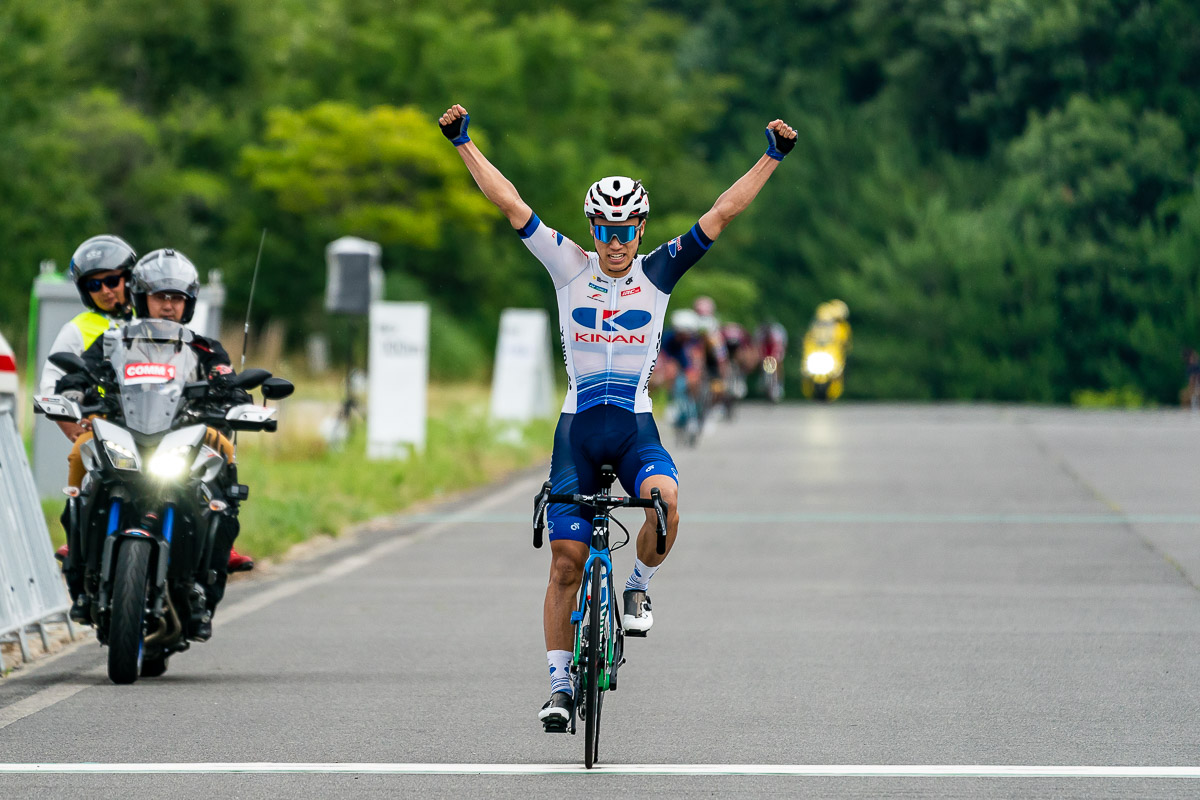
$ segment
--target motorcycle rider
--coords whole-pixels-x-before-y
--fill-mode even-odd
[[[637,255],[649,209],[648,195],[641,182],[624,176],[609,176],[590,185],[583,202],[594,249],[590,253],[542,223],[509,180],[490,163],[467,134],[469,117],[462,105],[453,105],[438,119],[444,135],[451,141],[484,195],[497,206],[551,276],[557,292],[561,335],[570,384],[556,431],[551,467],[553,493],[592,493],[598,489],[600,464],[611,463],[627,493],[645,498],[656,488],[668,506],[666,551],[669,555],[678,531],[677,469],[659,439],[647,387],[657,352],[670,292],[686,271],[699,260],[731,221],[747,208],[797,140],[795,131],[780,119],[766,125],[767,151],[746,174],[737,180],[691,228],[643,257]],[[564,731],[574,706],[569,673],[573,635],[571,616],[574,595],[580,584],[591,535],[591,515],[572,505],[555,504],[547,511],[552,560],[544,608],[544,628],[551,679],[551,697],[538,714],[546,732]],[[635,566],[624,592],[623,622],[627,635],[645,635],[652,623],[647,584],[666,556],[656,554],[656,513],[650,509],[637,537]]]
[[[138,257],[131,246],[117,235],[103,234],[88,238],[75,249],[69,264],[67,276],[75,285],[85,309],[62,327],[50,347],[49,353],[69,352],[80,356],[107,330],[118,326],[131,318],[131,308],[127,298],[127,282]],[[47,361],[43,366],[39,383],[40,394],[53,395],[55,385],[65,374],[62,369]],[[88,422],[56,421],[57,425],[72,442],[88,428]],[[82,470],[82,464],[71,463],[71,470]]]
[[[186,324],[193,317],[199,289],[198,273],[194,265],[183,253],[170,249],[159,249],[141,258],[134,267],[130,283],[130,293],[138,316],[144,319],[161,319]],[[251,570],[254,564],[252,559],[235,551],[232,545],[240,530],[236,501],[229,501],[234,513],[219,530],[210,567],[218,574],[218,580],[207,589],[206,598],[210,615],[223,597],[228,572]],[[226,391],[234,402],[250,402],[249,394],[239,389],[226,389],[227,382],[234,374],[229,357],[219,341],[194,334],[190,344],[198,359],[199,374],[219,391]],[[229,439],[222,432],[210,427],[204,442],[227,460],[231,483],[236,483],[235,451]],[[104,337],[99,337],[85,352],[83,357],[91,372],[98,373],[106,361]],[[86,378],[70,374],[58,382],[59,391],[86,389]],[[72,459],[81,459],[79,449],[93,436],[89,431],[76,438]],[[211,619],[203,621],[195,632],[196,638],[204,640],[211,636]],[[71,483],[77,487],[82,483]]]

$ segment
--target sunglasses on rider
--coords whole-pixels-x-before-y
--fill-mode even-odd
[[[124,279],[124,274],[115,274],[102,278],[94,278],[90,279],[85,283],[85,287],[88,292],[92,293],[100,291],[102,286],[114,289],[118,287]]]
[[[593,229],[594,235],[597,240],[608,243],[615,237],[619,243],[628,243],[633,241],[636,237],[638,228],[638,224],[630,225],[612,225],[594,224]]]

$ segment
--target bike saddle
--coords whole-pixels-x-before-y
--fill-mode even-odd
[[[602,488],[610,490],[616,477],[614,469],[611,464],[606,463],[601,465],[600,470],[600,483]]]

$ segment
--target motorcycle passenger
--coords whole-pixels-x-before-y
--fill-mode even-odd
[[[837,340],[848,353],[852,348],[852,330],[848,321],[850,314],[848,306],[845,302],[835,298],[827,303],[829,318],[835,323]]]
[[[186,324],[191,321],[198,297],[199,283],[197,269],[183,253],[170,249],[161,249],[149,253],[136,263],[130,283],[130,292],[138,316],[144,319],[161,319]],[[234,513],[219,530],[210,567],[218,574],[218,580],[207,589],[206,598],[210,614],[223,597],[228,572],[252,570],[254,565],[252,558],[235,552],[233,543],[240,530],[237,514],[238,503],[231,500],[229,504]],[[222,391],[234,373],[227,352],[217,340],[194,334],[190,344],[197,357],[199,373],[215,388]],[[220,453],[227,461],[231,483],[236,483],[236,468],[234,448],[226,435],[210,426],[205,437],[205,444]],[[83,355],[91,371],[98,372],[105,361],[104,338],[100,337]],[[80,463],[78,482],[72,481],[71,486],[80,487],[83,475],[80,447],[93,436],[88,432],[77,438],[71,456],[73,464]],[[250,402],[250,395],[239,389],[226,390],[233,402]],[[196,631],[196,638],[207,639],[211,634],[211,621],[205,620]],[[80,388],[73,374],[60,381],[59,388]]]
[[[668,507],[666,550],[670,552],[678,531],[678,474],[674,462],[661,444],[648,391],[649,375],[655,362],[670,293],[684,273],[701,258],[728,224],[748,207],[795,142],[796,132],[778,118],[767,125],[768,150],[744,176],[738,179],[691,228],[643,256],[638,255],[650,206],[642,181],[623,176],[609,176],[591,184],[585,195],[583,208],[594,250],[590,253],[541,221],[507,178],[490,163],[467,134],[469,117],[462,105],[453,105],[438,119],[444,135],[451,140],[483,194],[497,206],[550,275],[556,288],[565,364],[570,382],[555,435],[550,477],[553,493],[594,493],[599,487],[599,466],[610,462],[626,492],[646,499],[657,488]],[[552,559],[543,617],[552,695],[537,715],[548,733],[565,731],[574,706],[569,669],[573,656],[572,608],[591,539],[591,514],[571,505],[555,504],[547,512]],[[647,584],[666,556],[656,554],[656,514],[649,509],[636,541],[636,562],[623,596],[623,624],[627,633],[644,636],[653,622]]]
[[[79,245],[72,255],[68,269],[68,277],[75,285],[85,309],[62,327],[50,347],[49,354],[68,352],[80,356],[107,330],[118,326],[131,318],[131,309],[127,297],[127,282],[138,257],[132,247],[117,235],[103,234],[91,237]],[[44,395],[54,394],[55,385],[65,374],[61,368],[47,361],[43,366],[39,383],[39,392]],[[55,423],[72,442],[89,427],[86,420],[80,423],[61,421]]]
[[[131,311],[127,294],[127,282],[138,256],[131,246],[117,235],[103,234],[88,238],[78,246],[72,255],[68,268],[68,278],[74,283],[85,309],[62,327],[50,347],[49,354],[67,352],[80,356],[106,331],[131,318]],[[70,560],[68,544],[57,548],[55,555],[60,560],[73,598],[82,591],[80,567]],[[65,375],[64,370],[47,360],[42,369],[38,391],[43,395],[54,395],[56,383]],[[89,430],[90,420],[77,422],[59,421],[54,422],[72,443]],[[68,483],[74,486],[73,477],[82,478],[82,461],[68,458]],[[68,516],[65,507],[61,520],[66,530]]]

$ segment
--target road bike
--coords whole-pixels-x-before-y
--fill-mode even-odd
[[[594,495],[551,493],[551,481],[546,482],[534,501],[534,548],[541,548],[547,506],[551,503],[575,504],[591,508],[593,512],[593,531],[576,608],[571,617],[575,632],[571,670],[573,695],[576,701],[568,724],[569,733],[576,734],[576,715],[585,721],[585,767],[590,769],[598,759],[599,731],[604,692],[617,689],[618,669],[625,662],[623,649],[625,634],[613,584],[611,552],[629,543],[629,532],[618,520],[612,519],[626,534],[625,541],[610,549],[609,526],[611,512],[618,508],[654,508],[657,516],[657,552],[664,555],[666,547],[666,505],[657,489],[653,489],[649,499],[614,496],[610,493],[615,477],[614,469],[606,463],[600,469],[600,490]],[[630,630],[629,635],[645,636],[644,632],[635,633]]]
[[[702,425],[702,406],[692,395],[688,385],[687,377],[682,372],[677,376],[672,388],[669,409],[669,415],[675,432],[676,440],[693,448],[698,440]]]

